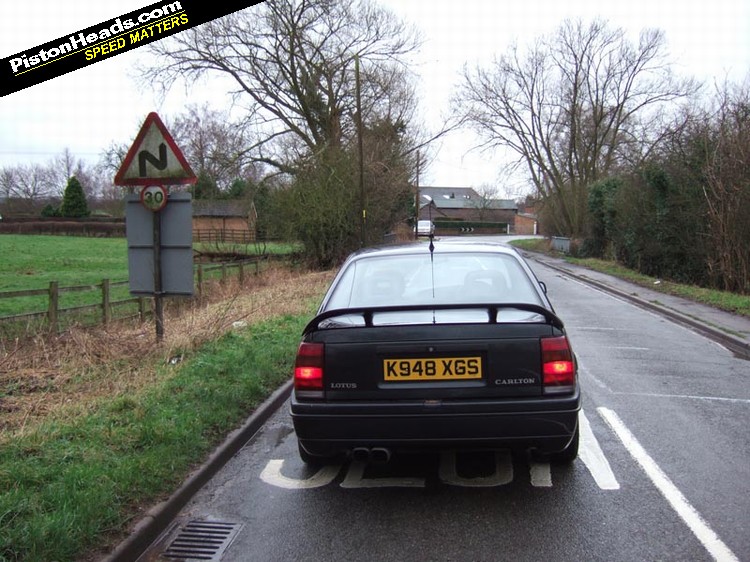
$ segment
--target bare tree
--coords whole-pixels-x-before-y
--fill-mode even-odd
[[[611,173],[619,166],[642,156],[658,141],[661,128],[653,126],[662,118],[666,105],[694,90],[692,83],[675,79],[666,60],[664,34],[655,30],[642,31],[637,46],[630,43],[622,29],[610,29],[605,22],[597,20],[587,25],[580,21],[566,21],[552,36],[540,38],[524,53],[515,45],[508,54],[498,57],[489,68],[465,69],[463,84],[454,99],[454,105],[481,137],[485,148],[504,147],[515,153],[554,219],[554,226],[561,234],[578,235],[584,231],[588,185]]]
[[[382,117],[385,111],[395,112],[393,105],[397,103],[413,103],[412,99],[400,100],[389,95],[394,91],[393,81],[401,80],[400,58],[417,48],[417,40],[413,31],[397,20],[393,14],[365,0],[350,2],[343,0],[268,0],[260,5],[240,11],[178,34],[168,40],[153,43],[151,49],[158,57],[158,64],[144,75],[168,88],[179,78],[191,82],[209,74],[225,75],[237,88],[232,92],[236,101],[247,100],[247,119],[256,128],[255,137],[263,140],[245,148],[253,153],[256,161],[268,164],[283,172],[294,172],[304,159],[332,147],[337,148],[355,133],[355,56],[362,64],[362,114],[371,119]]]
[[[61,197],[66,186],[69,180],[72,176],[76,176],[81,183],[87,197],[95,197],[98,187],[92,177],[93,173],[92,166],[82,159],[76,157],[67,146],[64,150],[46,163],[50,182],[53,187],[53,195]]]
[[[708,211],[709,233],[712,249],[708,262],[709,272],[723,290],[750,294],[750,78],[741,86],[725,86],[717,92],[717,110],[705,124],[701,136],[701,145],[706,147],[704,171],[705,180],[703,189]]]
[[[43,198],[57,194],[54,178],[49,167],[38,164],[20,165],[3,168],[0,172],[0,191],[5,194],[8,199],[17,199],[32,204]]]
[[[205,174],[221,190],[227,190],[232,182],[237,179],[249,179],[256,183],[259,179],[259,171],[246,150],[252,143],[244,123],[232,122],[227,111],[214,110],[205,105],[201,107],[189,106],[186,111],[174,118],[170,131],[196,174]]]
[[[484,221],[491,210],[494,206],[499,192],[497,186],[485,183],[474,189],[479,196],[479,197],[471,201],[472,206],[477,210],[476,216],[478,221]]]

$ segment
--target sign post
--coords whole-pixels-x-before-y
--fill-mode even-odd
[[[192,185],[198,180],[156,112],[151,112],[147,117],[115,177],[114,184],[125,186],[141,186],[139,200],[143,210],[135,210],[129,203],[126,207],[126,227],[128,238],[130,286],[131,293],[153,295],[156,336],[157,343],[164,340],[163,297],[171,295],[191,295],[193,275],[192,256],[192,213],[189,204],[186,212],[183,203],[190,203],[190,196],[170,195],[166,185]],[[165,213],[175,221],[169,237],[174,243],[168,245],[164,243],[163,220]],[[182,280],[189,279],[190,287],[184,287],[184,281],[173,282],[175,278]],[[165,274],[169,282],[165,284]],[[147,226],[150,222],[150,235]]]

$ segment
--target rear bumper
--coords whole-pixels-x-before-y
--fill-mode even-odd
[[[546,453],[558,452],[566,448],[576,431],[581,396],[577,392],[571,396],[537,399],[484,401],[416,402],[344,402],[340,403],[300,401],[293,395],[291,402],[291,413],[297,437],[308,452],[314,455],[330,455],[348,451],[355,447],[383,447],[414,450],[436,448],[499,448],[503,447],[533,449]]]

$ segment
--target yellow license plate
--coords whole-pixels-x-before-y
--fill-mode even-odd
[[[466,357],[415,358],[407,359],[384,359],[383,363],[384,381],[462,380],[482,379],[482,366],[481,357]]]

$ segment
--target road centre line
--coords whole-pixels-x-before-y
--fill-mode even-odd
[[[709,526],[702,517],[644,449],[615,412],[600,406],[597,411],[614,432],[634,459],[641,467],[658,490],[705,548],[714,560],[723,562],[728,561],[738,561],[737,557]]]

